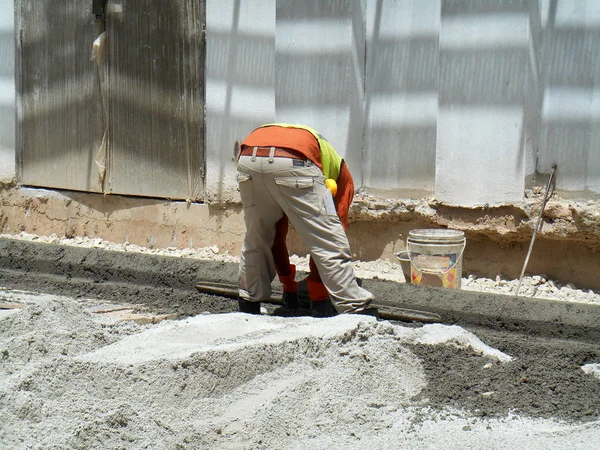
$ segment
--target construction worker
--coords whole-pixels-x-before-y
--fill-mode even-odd
[[[345,233],[348,217],[348,208],[354,192],[352,179],[344,161],[326,140],[314,130],[304,125],[268,124],[255,129],[241,144],[238,161],[238,183],[245,215],[246,233],[242,249],[239,272],[239,311],[260,314],[260,301],[268,299],[272,295],[271,283],[277,274],[284,287],[286,301],[290,307],[297,298],[297,284],[295,280],[295,267],[290,264],[285,241],[289,220],[309,249],[311,257],[311,271],[306,283],[314,316],[323,316],[339,313],[357,313],[377,315],[377,309],[370,307],[373,295],[358,285],[352,264],[348,239]],[[338,204],[337,209],[331,192],[325,185],[337,181],[340,185],[335,196]],[[331,303],[335,310],[329,311]]]

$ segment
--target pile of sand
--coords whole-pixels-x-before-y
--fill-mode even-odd
[[[498,418],[477,417],[460,409],[435,409],[422,394],[429,382],[422,358],[423,348],[435,355],[450,347],[483,368],[511,364],[512,356],[491,348],[473,334],[457,326],[434,325],[407,327],[363,316],[344,315],[326,319],[251,316],[237,313],[215,315],[205,314],[181,320],[142,325],[93,312],[95,301],[0,290],[0,302],[22,303],[25,307],[0,316],[0,448],[408,448],[590,448],[600,441],[600,422],[572,424],[510,415]],[[493,397],[493,391],[479,393]]]

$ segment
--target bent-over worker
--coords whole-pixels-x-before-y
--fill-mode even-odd
[[[238,163],[238,182],[245,215],[246,231],[239,267],[239,311],[260,314],[260,301],[271,297],[271,281],[278,275],[286,293],[297,291],[294,266],[290,265],[285,240],[289,220],[309,249],[311,257],[311,272],[307,280],[307,287],[315,315],[324,317],[330,298],[337,313],[359,313],[376,315],[376,309],[369,306],[373,298],[372,294],[358,285],[352,264],[349,243],[345,233],[348,217],[348,208],[354,193],[354,186],[345,162],[326,140],[314,130],[304,125],[270,124],[255,129],[242,143]],[[331,192],[325,185],[325,179],[337,180],[341,187],[336,194],[337,210]]]

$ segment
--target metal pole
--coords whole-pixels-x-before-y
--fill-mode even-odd
[[[530,244],[522,270],[520,276],[516,291],[514,295],[517,296],[521,287],[522,282],[524,275],[532,250],[538,230],[541,228],[541,222],[544,210],[548,199],[553,195],[554,189],[552,189],[552,192],[548,195],[554,176],[557,166],[556,164],[553,164],[551,173],[547,183],[545,192],[537,222],[536,226],[534,230]]]
[[[442,318],[437,314],[431,312],[414,310],[394,306],[394,301],[380,300],[372,305],[380,309],[379,318],[386,320],[396,320],[410,322],[437,323],[441,322]],[[205,294],[216,295],[237,300],[239,292],[238,286],[224,283],[208,282],[201,281],[196,283],[196,289],[200,292]],[[278,305],[283,305],[282,293],[278,292],[273,292],[271,298],[262,301],[266,303]]]

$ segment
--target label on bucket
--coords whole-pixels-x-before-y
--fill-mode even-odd
[[[413,267],[411,271],[411,280],[413,284],[416,284],[432,286],[436,286],[455,289],[459,288],[457,275],[456,274],[457,270],[454,268],[444,274],[428,273],[421,272]]]
[[[456,263],[457,255],[435,255],[413,254],[413,263],[411,269],[411,280],[413,284],[418,284],[443,287],[455,289],[459,288]],[[423,268],[421,271],[417,268]]]

